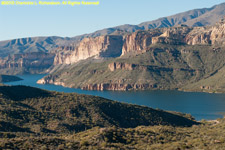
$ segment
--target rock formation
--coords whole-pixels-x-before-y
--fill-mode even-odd
[[[215,71],[214,67],[218,65],[217,70],[223,66],[223,62],[217,53],[222,52],[225,42],[225,22],[222,20],[214,26],[202,27],[189,27],[184,25],[168,28],[145,30],[139,30],[133,33],[120,34],[114,35],[109,35],[85,38],[78,42],[66,44],[57,48],[49,53],[40,52],[36,52],[21,54],[15,54],[0,60],[0,69],[31,68],[38,69],[42,68],[46,70],[54,66],[56,72],[53,77],[50,75],[44,79],[37,81],[41,84],[54,84],[85,89],[92,90],[120,90],[143,89],[174,89],[189,81],[195,74],[197,78],[193,78],[193,83],[203,77],[205,73],[211,74]],[[90,64],[94,62],[92,58],[106,58],[109,57],[116,57],[116,59],[102,59],[98,65],[103,65],[100,68],[93,66],[89,68]],[[210,52],[209,59],[217,57],[220,63],[212,62],[211,67],[207,67],[207,64],[203,60]],[[13,41],[12,44],[21,45],[31,42],[29,39]],[[201,56],[199,51],[204,45],[208,52]],[[76,83],[69,83],[74,80],[65,79],[76,77],[82,74],[83,75],[76,79]],[[73,70],[65,70],[59,66],[68,67],[72,66]],[[88,62],[88,66],[79,68],[84,62]],[[76,62],[91,58],[91,59],[78,63]],[[51,39],[46,39],[47,42],[51,43]],[[195,50],[192,45],[199,48]],[[136,56],[143,55],[138,58]],[[145,60],[140,60],[145,57]],[[55,68],[59,67],[59,70]],[[123,80],[125,82],[119,82]],[[76,70],[77,67],[80,69]]]
[[[104,57],[118,57],[122,55],[126,55],[128,53],[142,53],[147,51],[151,45],[159,44],[180,45],[197,45],[201,44],[205,45],[221,45],[225,44],[225,21],[221,20],[220,22],[213,26],[209,27],[197,27],[193,28],[183,25],[176,27],[156,29],[146,30],[139,30],[133,33],[128,33],[125,35],[108,35],[104,36],[92,37],[85,38],[79,42],[75,42],[68,45],[61,46],[50,52],[52,53],[47,54],[43,52],[40,52],[41,56],[34,56],[38,54],[33,52],[29,54],[28,53],[22,54],[16,54],[0,60],[0,67],[3,68],[19,67],[28,66],[43,66],[46,68],[52,65],[67,64],[72,64],[85,59],[92,57]],[[25,38],[11,41],[10,45],[24,45],[32,43],[33,39],[29,38]],[[46,43],[51,43],[53,42],[52,38],[45,39]],[[52,57],[54,61],[52,64]],[[43,57],[39,59],[37,57]]]
[[[86,38],[81,41],[77,46],[73,47],[63,47],[63,49],[59,51],[56,55],[54,62],[55,66],[57,64],[71,64],[79,61],[80,60],[86,59],[93,56],[106,57],[117,57],[121,55],[122,49],[123,40],[122,36],[106,35],[108,36],[101,36],[94,38]]]
[[[225,43],[225,21],[222,19],[220,22],[213,26],[207,27],[198,27],[192,28],[185,26],[176,27],[159,29],[144,31],[137,31],[125,37],[123,46],[122,55],[125,55],[126,53],[133,52],[144,52],[148,49],[150,45],[159,43],[163,44],[176,45],[202,45],[200,44],[207,45],[224,45]]]
[[[23,68],[46,68],[46,69],[52,66],[54,60],[55,54],[51,53],[36,52],[32,52],[32,53],[19,54],[15,54],[11,56],[9,56],[3,59],[0,59],[0,69]]]
[[[150,31],[143,31],[139,30],[141,31],[137,31],[132,34],[130,34],[126,36],[125,35],[124,42],[122,51],[122,55],[124,55],[126,53],[136,51],[141,51],[145,49],[147,49],[148,46],[152,44],[152,37],[158,36],[161,35],[161,32],[158,30],[148,32]]]
[[[220,44],[225,44],[225,23],[222,19],[221,22],[217,23],[215,26],[209,27],[197,27],[192,30],[185,38],[186,42],[186,44],[192,45],[201,44],[213,44],[211,45]]]
[[[108,67],[110,71],[121,70],[129,70],[127,71],[136,70],[145,71],[151,68],[151,66],[143,66],[136,64],[122,63],[118,62],[114,62],[110,64],[109,63]]]
[[[101,91],[106,90],[119,91],[136,90],[143,90],[156,88],[156,85],[152,84],[126,84],[110,83],[112,84],[108,83],[102,83],[98,84],[90,84],[84,87],[81,88],[84,90],[96,90]]]

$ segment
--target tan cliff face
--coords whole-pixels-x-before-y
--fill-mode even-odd
[[[65,46],[60,49],[56,54],[54,61],[54,65],[61,64],[72,64],[77,62],[94,56],[101,57],[118,57],[125,54],[129,53],[133,53],[144,52],[149,49],[149,46],[159,43],[163,44],[178,45],[187,45],[210,44],[225,44],[225,24],[223,20],[215,25],[210,27],[201,27],[191,28],[187,26],[181,25],[177,27],[166,28],[150,30],[140,30],[122,37],[122,35],[113,35],[101,36],[93,38],[85,38],[79,43],[75,45],[71,46]]]
[[[30,68],[48,68],[53,65],[53,63],[55,55],[51,53],[35,52],[31,53],[19,54],[12,55],[14,56],[9,56],[6,58],[0,59],[0,69],[15,68],[21,68],[25,67]]]
[[[193,28],[193,29],[185,38],[186,44],[190,45],[205,44],[210,44],[214,45],[217,44],[224,45],[225,43],[225,22],[223,18],[222,20],[213,26],[207,27],[199,27]]]
[[[96,90],[101,91],[106,90],[119,91],[136,90],[141,90],[152,89],[156,88],[156,85],[152,84],[126,84],[110,83],[102,83],[98,84],[89,84],[86,86],[81,88],[81,89],[86,90]]]
[[[71,64],[77,62],[81,60],[86,59],[93,56],[106,57],[116,57],[120,56],[122,51],[122,47],[123,41],[122,36],[110,35],[108,36],[101,36],[94,38],[86,38],[81,41],[76,47],[65,47],[61,52],[57,53],[54,62],[54,64]]]
[[[166,28],[146,30],[139,30],[133,33],[129,33],[121,35],[111,35],[101,36],[95,37],[85,38],[78,43],[72,43],[68,46],[61,46],[50,53],[43,53],[45,52],[35,53],[36,52],[21,54],[17,54],[0,59],[0,69],[9,68],[19,68],[26,67],[47,68],[54,65],[63,64],[72,64],[85,59],[92,57],[119,57],[128,53],[143,53],[151,49],[150,46],[155,44],[162,43],[160,44],[179,45],[218,45],[225,44],[225,21],[223,20],[215,25],[208,27],[198,27],[192,28],[185,26]],[[24,44],[28,43],[32,39],[28,38],[26,39],[13,41],[14,43],[20,44]],[[46,39],[47,43],[51,43],[52,39]],[[125,68],[130,67],[125,64]]]
[[[145,66],[141,66],[137,64],[122,63],[118,62],[112,62],[114,63],[110,63],[108,66],[108,68],[110,71],[121,70],[129,70],[129,71],[133,70],[137,70],[144,71],[145,69],[145,72],[148,68]]]
[[[152,44],[160,43],[174,45],[179,45],[186,44],[186,42],[184,38],[184,37],[193,29],[185,26],[185,27],[180,26],[182,27],[175,27],[163,29],[163,34],[159,35],[161,36],[153,37],[152,40]]]
[[[225,22],[223,19],[222,21],[213,26],[209,27],[198,27],[192,28],[185,26],[176,27],[168,28],[164,28],[155,30],[143,31],[136,31],[136,32],[126,36],[124,39],[124,43],[122,53],[123,56],[127,53],[134,52],[143,52],[147,50],[150,45],[160,43],[164,44],[177,45],[209,45],[216,45],[214,44],[224,45],[225,43]]]
[[[122,55],[123,55],[130,52],[141,52],[147,50],[150,45],[158,43],[169,44],[184,44],[185,42],[183,37],[191,30],[191,28],[185,27],[173,27],[175,28],[170,28],[158,29],[146,31],[136,31],[136,32],[126,36],[124,42],[122,53]]]
[[[102,60],[101,64],[98,59],[96,65],[93,59],[88,60],[61,70],[38,81],[41,84],[55,84],[69,87],[80,88],[86,90],[135,90],[158,89],[176,89],[181,87],[188,83],[194,83],[199,81],[203,78],[213,75],[220,68],[224,65],[224,58],[223,58],[225,42],[225,22],[220,22],[213,26],[192,28],[187,26],[181,26],[144,31],[140,30],[133,33],[128,33],[122,36],[103,36],[83,39],[81,42],[74,46],[66,46],[59,50],[55,58],[55,64],[71,64],[80,60],[93,56],[106,57],[110,57],[114,56],[120,58]],[[202,90],[212,89],[213,86],[200,84]],[[211,62],[212,59],[217,60]]]
[[[185,39],[187,44],[191,45],[202,44],[213,44],[211,45],[220,44],[225,44],[225,22],[220,22],[215,25],[216,26],[208,27],[198,27],[193,29],[188,35]]]
[[[137,51],[141,51],[145,49],[152,44],[152,37],[158,36],[162,33],[161,32],[157,30],[152,32],[146,31],[137,31],[131,34],[124,37],[124,42],[122,51],[122,55],[126,54],[127,53]]]

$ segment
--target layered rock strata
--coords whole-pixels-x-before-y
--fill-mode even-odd
[[[15,54],[11,56],[5,57],[7,58],[0,59],[0,69],[4,69],[19,68],[48,68],[53,65],[55,54],[51,53],[36,52],[32,52],[32,53],[19,54]]]
[[[90,57],[96,56],[103,57],[117,57],[121,55],[122,50],[123,40],[122,36],[106,35],[108,36],[101,36],[94,38],[86,38],[81,41],[77,46],[73,47],[63,47],[61,51],[58,53],[56,55],[54,62],[55,65],[60,64],[70,64],[86,59]]]

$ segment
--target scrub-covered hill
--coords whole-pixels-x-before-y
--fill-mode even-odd
[[[0,86],[0,95],[1,105],[0,109],[1,131],[8,132],[15,132],[38,133],[68,133],[82,131],[96,126],[105,127],[114,126],[127,128],[132,127],[136,127],[140,125],[157,125],[190,126],[197,123],[193,121],[176,114],[171,113],[146,107],[116,102],[99,97],[75,94],[71,94],[51,92],[29,87],[21,86]]]
[[[225,145],[224,132],[224,118],[209,122],[202,122],[198,123],[194,121],[190,115],[175,113],[171,113],[146,107],[117,102],[94,96],[81,95],[73,93],[67,94],[65,93],[51,92],[35,88],[23,86],[0,86],[0,149],[147,149],[223,149]]]

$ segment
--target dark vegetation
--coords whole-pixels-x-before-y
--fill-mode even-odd
[[[2,130],[5,131],[11,130],[11,128],[3,129],[4,124],[13,125],[29,132],[36,132],[36,128],[40,133],[68,133],[82,131],[97,126],[103,127],[114,126],[127,128],[131,127],[132,128],[141,125],[161,125],[184,126],[190,126],[197,123],[194,121],[177,114],[170,113],[160,110],[156,110],[151,108],[117,102],[101,98],[101,97],[74,94],[51,92],[35,88],[23,86],[0,86],[1,102],[1,118]]]
[[[70,149],[74,148],[85,149],[89,148],[100,149],[114,148],[118,149],[137,148],[144,149],[144,144],[150,143],[152,145],[173,142],[183,137],[189,136],[188,129],[191,133],[196,128],[204,127],[206,125],[195,122],[191,116],[183,114],[158,110],[147,107],[134,105],[108,100],[100,97],[83,95],[72,93],[65,93],[51,92],[35,88],[23,86],[0,86],[0,148],[7,149],[27,149],[31,148],[38,149]],[[175,136],[172,141],[172,136]]]
[[[72,93],[65,93],[51,92],[35,88],[23,86],[0,86],[0,149],[182,149],[223,149],[225,145],[224,129],[225,123],[224,119],[209,122],[203,121],[200,123],[195,122],[191,116],[175,112],[168,112],[160,110],[156,110],[151,108],[112,101],[100,97],[83,95]]]
[[[107,127],[103,128],[99,127],[95,127],[91,129],[83,131],[84,132],[65,134],[66,133],[54,134],[46,134],[34,135],[34,134],[14,132],[0,132],[1,139],[0,142],[0,148],[3,149],[57,149],[65,149],[116,149],[121,150],[130,149],[144,150],[147,149],[152,150],[157,149],[162,150],[166,149],[171,150],[177,149],[182,150],[192,149],[190,150],[199,149],[207,149],[224,150],[225,144],[225,138],[224,136],[225,132],[224,128],[225,124],[225,119],[221,119],[213,122],[204,122],[200,125],[195,125],[191,127],[178,127],[157,125],[155,126],[141,126],[134,128]]]
[[[0,83],[7,82],[18,81],[23,79],[20,78],[15,76],[9,75],[0,75]]]
[[[0,149],[147,149],[199,149],[212,148],[223,149],[225,140],[224,135],[224,129],[225,123],[224,119],[213,122],[206,122],[196,123],[191,117],[183,114],[166,112],[161,110],[157,110],[146,107],[121,103],[94,96],[89,96],[85,95],[50,92],[44,90],[22,86],[0,86]]]

